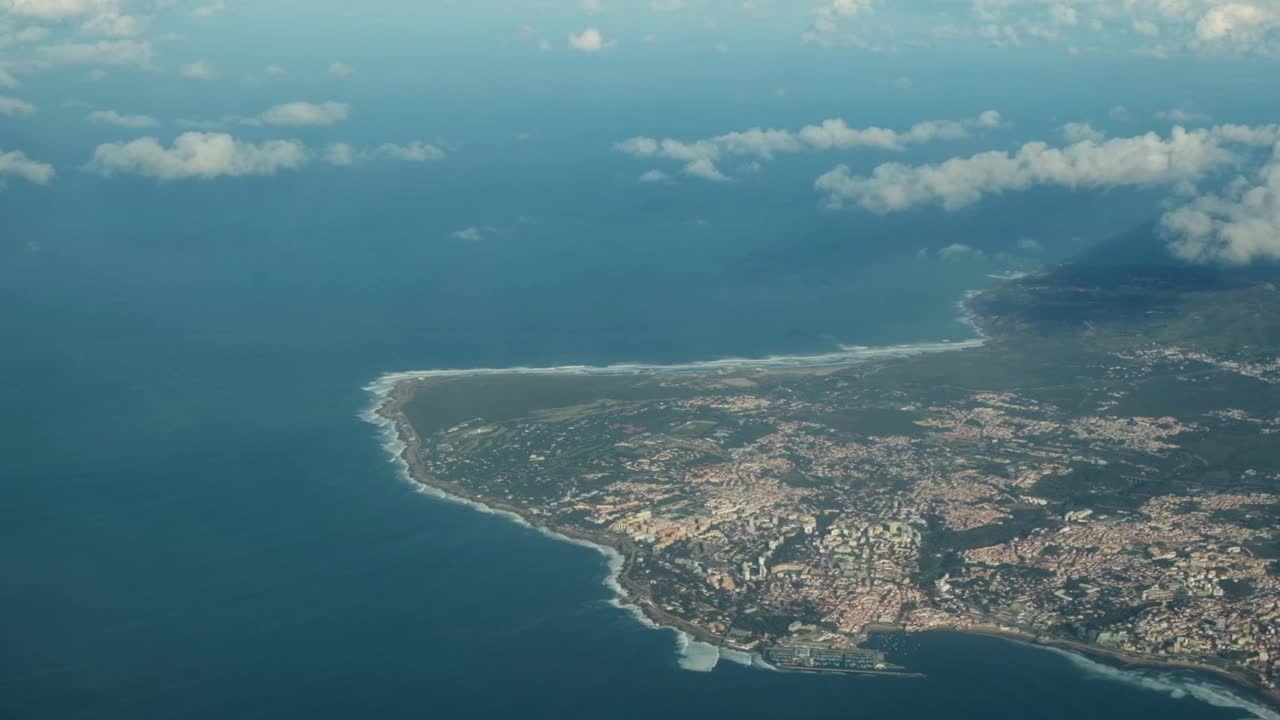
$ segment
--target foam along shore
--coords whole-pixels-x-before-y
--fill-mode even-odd
[[[549,538],[593,549],[605,557],[607,572],[601,583],[611,592],[610,604],[628,613],[642,626],[655,630],[669,630],[675,633],[679,667],[687,670],[710,672],[722,657],[740,664],[773,669],[758,655],[722,648],[695,639],[689,633],[677,628],[662,626],[650,619],[639,606],[625,601],[627,594],[619,580],[627,562],[621,552],[611,546],[556,532],[548,528],[532,524],[516,512],[491,506],[469,498],[450,493],[414,478],[407,457],[411,447],[403,435],[412,431],[400,428],[392,413],[387,411],[392,392],[403,378],[386,387],[386,393],[378,393],[378,398],[370,408],[361,413],[360,418],[378,427],[383,447],[387,450],[401,477],[418,492],[449,502],[463,505],[482,513],[496,515],[532,529]]]
[[[1240,678],[1229,673],[1215,672],[1216,679],[1199,679],[1189,674],[1210,672],[1205,668],[1172,662],[1147,661],[1121,653],[1108,652],[1101,648],[1077,644],[1061,645],[1051,641],[1028,639],[1006,633],[977,631],[976,634],[988,635],[1046,651],[1063,657],[1084,673],[1102,680],[1121,683],[1177,698],[1190,697],[1214,707],[1239,709],[1260,720],[1280,720],[1280,713],[1265,702],[1244,695],[1236,688]],[[1109,658],[1129,666],[1120,667],[1093,659],[1093,657]]]
[[[1262,703],[1243,696],[1234,689],[1220,682],[1201,680],[1172,672],[1173,668],[1164,670],[1153,668],[1138,669],[1120,668],[1093,660],[1081,652],[1045,645],[1038,645],[1043,649],[1064,656],[1075,666],[1092,676],[1166,694],[1174,698],[1190,697],[1215,707],[1239,709],[1261,720],[1280,720],[1280,714]]]
[[[711,671],[721,658],[739,664],[774,670],[760,655],[718,646],[695,638],[683,629],[656,624],[639,605],[625,602],[628,595],[620,581],[627,560],[616,548],[532,524],[517,512],[449,492],[414,477],[409,458],[414,437],[410,428],[400,426],[397,391],[404,383],[431,378],[515,374],[556,375],[632,375],[652,373],[711,373],[733,369],[750,369],[766,371],[798,371],[834,368],[881,360],[978,347],[985,343],[985,338],[979,337],[970,340],[930,342],[875,347],[842,345],[838,351],[809,355],[781,355],[758,358],[732,358],[676,364],[623,363],[604,366],[574,365],[547,367],[524,367],[422,370],[386,373],[364,388],[374,397],[358,417],[377,427],[384,448],[401,478],[420,492],[488,514],[498,515],[555,539],[594,549],[605,557],[608,570],[602,583],[612,592],[611,604],[630,613],[638,622],[651,629],[669,629],[675,632],[680,668],[696,671]]]
[[[1276,707],[1280,704],[1280,696],[1242,675],[1220,668],[1176,658],[1165,659],[1133,654],[1096,645],[1035,634],[991,624],[976,624],[952,629],[940,628],[921,632],[941,632],[988,636],[1053,653],[1065,658],[1078,668],[1091,676],[1169,695],[1174,698],[1190,697],[1216,707],[1235,708],[1247,711],[1250,717],[1262,720],[1280,720]],[[903,632],[899,627],[886,627],[888,632]]]
[[[387,406],[393,401],[392,392],[401,379],[384,387],[372,385],[367,388],[376,394],[375,402],[360,414],[361,419],[377,427],[382,440],[382,445],[389,455],[389,459],[397,468],[399,476],[418,492],[449,502],[466,506],[479,512],[499,516],[556,540],[590,548],[604,556],[608,571],[602,583],[614,594],[611,603],[632,613],[637,621],[648,627],[659,628],[637,606],[625,604],[621,600],[627,595],[618,580],[625,565],[625,559],[619,551],[612,547],[556,532],[548,528],[532,524],[517,512],[492,506],[460,495],[449,493],[414,477],[407,456],[411,448],[406,437],[411,431],[401,427]]]
[[[696,639],[686,631],[676,629],[676,648],[678,656],[678,665],[683,669],[696,672],[711,672],[722,660],[746,667],[753,667],[764,670],[777,671],[775,667],[767,663],[760,653],[748,652],[720,646]]]
[[[384,374],[365,388],[376,397],[375,409],[383,402],[396,385],[402,382],[428,378],[515,374],[552,375],[632,375],[652,373],[708,373],[733,369],[775,371],[787,371],[832,368],[881,360],[973,348],[985,344],[986,339],[981,337],[960,341],[925,342],[885,346],[862,346],[842,345],[838,351],[807,355],[779,355],[756,358],[737,357],[677,364],[622,363],[607,365],[571,365],[540,367],[519,366],[502,368],[441,369],[397,372]],[[367,420],[370,410],[360,416]]]

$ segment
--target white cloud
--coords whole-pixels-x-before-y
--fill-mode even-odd
[[[1048,185],[1070,188],[1092,188],[1169,185],[1194,181],[1208,172],[1235,162],[1239,158],[1223,145],[1231,143],[1266,145],[1280,141],[1280,125],[1259,127],[1227,126],[1189,131],[1177,126],[1166,139],[1154,133],[1099,142],[1087,140],[1056,149],[1041,142],[1027,143],[1014,153],[992,151],[931,165],[912,166],[896,163],[881,164],[868,176],[854,176],[847,166],[839,166],[815,180],[815,188],[825,194],[831,207],[855,205],[880,214],[935,203],[951,210],[973,204],[987,195]]]
[[[448,154],[437,146],[419,141],[415,141],[402,145],[385,143],[371,150],[359,150],[347,143],[335,143],[328,146],[322,155],[325,161],[338,166],[347,166],[381,157],[409,162],[428,162],[443,159]]]
[[[1168,237],[1171,252],[1182,259],[1198,262],[1216,262],[1228,264],[1245,264],[1255,260],[1280,260],[1280,148],[1273,159],[1251,179],[1238,178],[1220,194],[1204,196],[1165,214],[1161,221],[1161,227]]]
[[[490,234],[496,232],[496,228],[490,226],[482,227],[473,226],[458,230],[452,233],[452,237],[456,239],[471,242],[480,241]]]
[[[998,47],[1015,47],[1021,45],[1021,37],[1018,29],[1010,25],[1004,24],[993,23],[982,26],[978,31],[978,36],[986,40],[992,45]]]
[[[831,0],[828,4],[819,9],[819,13],[833,16],[844,17],[855,17],[872,11],[874,4],[874,0]]]
[[[0,115],[7,116],[28,116],[36,113],[36,106],[20,99],[6,96],[0,96]]]
[[[949,25],[952,37],[963,37],[975,34],[998,46],[1018,46],[1028,36],[1050,38],[1060,34],[1067,43],[1077,43],[1084,28],[1095,31],[1088,49],[1100,49],[1103,44],[1112,44],[1139,55],[1161,58],[1187,53],[1239,54],[1256,53],[1280,57],[1280,0],[972,0],[970,24]],[[1163,39],[1158,45],[1147,44],[1156,36]],[[1046,14],[1052,28],[1043,25]],[[1077,51],[1083,46],[1071,44]],[[1132,32],[1118,32],[1125,27]]]
[[[333,62],[328,69],[328,74],[332,77],[341,79],[342,78],[350,77],[355,71],[352,67],[341,62]]]
[[[570,33],[568,41],[569,47],[582,52],[591,53],[600,52],[613,44],[606,40],[600,31],[595,27],[585,29],[581,34],[576,34]]]
[[[140,18],[115,11],[106,11],[95,15],[87,20],[82,24],[82,30],[88,33],[105,36],[120,38],[135,37],[143,33],[145,22]]]
[[[424,162],[438,160],[444,158],[446,153],[436,146],[419,141],[415,141],[405,145],[386,143],[378,147],[376,151],[378,154],[397,159],[413,162]]]
[[[1167,110],[1158,111],[1154,116],[1158,119],[1181,125],[1203,123],[1207,122],[1211,119],[1209,115],[1202,113],[1189,111],[1175,108]]]
[[[960,243],[954,243],[937,250],[938,257],[949,260],[957,260],[965,258],[979,258],[983,256],[983,251],[968,245]]]
[[[323,157],[326,162],[338,166],[348,166],[353,165],[357,157],[355,151],[352,146],[346,143],[335,143],[328,146],[323,153]]]
[[[1140,35],[1151,36],[1158,36],[1160,33],[1160,27],[1151,21],[1146,19],[1135,19],[1132,25],[1134,31]]]
[[[969,121],[929,121],[918,123],[904,132],[876,127],[861,129],[850,129],[842,119],[826,120],[819,126],[809,126],[799,131],[799,137],[815,149],[846,149],[869,147],[891,150],[900,150],[908,145],[946,139],[957,139],[967,137],[972,128],[993,128],[1001,125],[1001,115],[994,110],[990,110]]]
[[[1106,136],[1102,131],[1096,129],[1087,123],[1072,122],[1062,126],[1061,131],[1064,140],[1069,143],[1075,143],[1088,141],[1095,142],[1100,142],[1104,140]]]
[[[0,34],[0,47],[29,44],[43,41],[50,35],[50,31],[46,28],[41,26],[28,26],[16,32],[12,32],[5,34]]]
[[[1039,25],[1032,25],[1026,28],[1026,32],[1029,36],[1045,40],[1056,39],[1059,35],[1058,31],[1050,27]]]
[[[6,151],[0,150],[0,186],[2,186],[4,176],[11,175],[20,177],[29,182],[43,185],[51,181],[55,175],[52,165],[31,160],[20,151]]]
[[[271,175],[283,170],[297,169],[305,165],[309,154],[299,142],[288,140],[272,140],[257,144],[241,141],[226,133],[187,132],[177,137],[170,147],[164,147],[155,138],[147,137],[125,143],[109,143],[98,146],[88,168],[103,175],[132,174],[164,180]]]
[[[631,155],[645,157],[655,155],[659,152],[661,145],[658,141],[652,138],[642,136],[638,136],[614,144],[615,150]]]
[[[801,36],[802,42],[823,46],[829,46],[843,44],[856,45],[866,45],[862,40],[845,32],[843,20],[872,15],[875,10],[875,0],[828,0],[813,10],[814,19],[810,26]]]
[[[17,87],[19,83],[13,74],[3,67],[0,67],[0,88],[12,88]]]
[[[226,5],[224,0],[215,0],[215,2],[195,7],[192,11],[192,15],[198,17],[209,17],[222,12],[226,10]]]
[[[148,66],[152,60],[152,45],[147,41],[118,40],[120,41],[102,41],[94,43],[68,43],[53,45],[41,46],[36,50],[45,61],[57,64],[129,65]]]
[[[251,122],[269,125],[308,126],[330,125],[347,119],[351,107],[344,103],[332,102],[314,103],[298,101],[286,103],[272,107]]]
[[[265,68],[265,74],[269,77],[284,77],[288,72],[282,67],[275,65],[270,65]]]
[[[62,20],[83,15],[90,11],[92,4],[89,0],[0,0],[0,10],[4,11],[15,16],[49,21]]]
[[[743,156],[768,161],[779,154],[806,151],[848,150],[865,148],[898,151],[910,145],[939,140],[968,137],[972,130],[999,127],[1002,121],[999,112],[989,110],[974,118],[961,121],[928,121],[919,123],[904,131],[875,127],[861,129],[850,128],[843,119],[831,119],[793,131],[777,129],[752,128],[704,139],[686,141],[638,136],[614,144],[614,150],[637,157],[659,157],[684,163],[683,173],[716,181],[729,179],[714,165],[721,159],[733,156]]]
[[[92,123],[112,125],[118,127],[135,129],[155,127],[159,125],[159,121],[152,117],[144,115],[125,115],[112,110],[98,110],[90,112],[87,118]]]
[[[1004,10],[1009,6],[1014,4],[1014,0],[973,0],[971,9],[974,16],[979,20],[985,22],[991,22],[1001,18]]]
[[[639,176],[638,181],[645,183],[652,183],[665,182],[670,179],[666,173],[658,169],[654,169],[646,172]]]
[[[180,74],[185,77],[193,79],[206,80],[213,78],[216,73],[212,65],[206,61],[201,60],[184,65],[180,68]]]
[[[729,181],[729,178],[719,171],[719,170],[710,159],[703,157],[699,157],[690,161],[682,168],[682,172],[688,175],[711,181],[722,182]]]
[[[1079,13],[1076,8],[1064,3],[1060,3],[1050,7],[1049,12],[1050,17],[1057,23],[1065,25],[1076,25],[1079,21]]]
[[[134,37],[141,34],[145,25],[145,20],[125,12],[123,0],[0,0],[0,15],[7,14],[15,17],[50,22],[81,20],[81,30],[86,33],[114,37]]]
[[[1195,25],[1195,34],[1199,40],[1209,42],[1231,42],[1252,41],[1269,26],[1277,23],[1277,16],[1275,10],[1254,3],[1230,2],[1208,9]]]

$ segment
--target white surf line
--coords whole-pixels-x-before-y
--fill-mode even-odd
[[[1170,670],[1150,669],[1129,669],[1119,668],[1095,661],[1082,654],[1068,650],[1040,645],[1031,645],[1067,658],[1074,665],[1092,676],[1166,694],[1174,698],[1190,697],[1216,707],[1239,709],[1260,720],[1280,720],[1280,714],[1261,703],[1246,697],[1223,681],[1211,680],[1195,680],[1180,673],[1197,673],[1192,668],[1176,673]]]
[[[883,346],[842,346],[839,351],[807,355],[779,355],[756,358],[732,357],[723,359],[673,364],[621,363],[606,365],[571,365],[540,367],[518,366],[503,368],[467,368],[439,369],[386,373],[364,388],[376,396],[383,396],[398,383],[408,380],[437,377],[516,374],[555,375],[626,375],[655,373],[690,373],[711,372],[728,369],[765,370],[784,370],[835,367],[879,360],[966,349],[984,345],[987,339],[980,337],[967,340],[930,342]],[[966,316],[958,320],[968,326],[972,322]]]
[[[782,370],[833,367],[932,353],[954,351],[982,346],[987,340],[980,336],[969,340],[929,342],[874,347],[842,345],[838,351],[809,355],[778,355],[759,358],[732,358],[676,364],[621,363],[603,366],[573,365],[546,367],[524,367],[420,370],[386,373],[364,388],[373,396],[372,403],[359,414],[360,418],[378,428],[382,446],[397,469],[398,475],[418,492],[468,507],[480,512],[500,516],[554,539],[594,549],[606,558],[607,572],[602,582],[613,595],[610,604],[629,613],[641,624],[652,629],[666,629],[675,632],[678,661],[681,668],[694,671],[711,671],[721,658],[766,670],[774,670],[760,654],[736,651],[695,640],[685,632],[657,625],[636,605],[624,602],[625,594],[619,579],[625,560],[614,548],[567,536],[533,525],[517,514],[448,493],[415,480],[403,455],[409,449],[399,435],[395,422],[380,413],[396,387],[402,382],[423,378],[515,374],[556,375],[623,375],[713,372],[728,369]],[[961,321],[976,329],[975,325],[963,315]]]
[[[601,583],[611,592],[610,604],[631,614],[638,623],[652,629],[661,628],[648,618],[638,606],[623,602],[626,593],[618,580],[626,559],[614,548],[557,533],[547,528],[531,524],[524,517],[512,512],[494,508],[476,501],[449,493],[414,479],[404,455],[409,448],[400,436],[395,422],[380,413],[396,383],[392,383],[374,390],[372,385],[368,388],[375,394],[374,402],[358,415],[362,420],[375,426],[381,439],[381,445],[388,454],[388,460],[397,468],[397,475],[417,492],[445,501],[465,506],[481,513],[499,516],[524,527],[532,529],[549,538],[595,550],[605,557],[607,572]]]

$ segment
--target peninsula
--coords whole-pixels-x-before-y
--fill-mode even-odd
[[[861,644],[877,629],[989,631],[1142,661],[1217,671],[1277,698],[1280,679],[1280,290],[1259,274],[1163,266],[1065,266],[1005,282],[967,301],[985,340],[951,350],[803,368],[741,363],[701,369],[407,374],[390,383],[376,412],[393,429],[413,481],[519,516],[535,526],[616,549],[626,560],[619,577],[626,599],[653,620],[718,646],[759,653],[780,667],[845,672],[898,671]]]

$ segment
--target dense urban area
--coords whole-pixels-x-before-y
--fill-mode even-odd
[[[557,375],[445,376],[406,381],[383,410],[399,420],[410,468],[418,481],[519,514],[535,524],[612,546],[627,555],[622,581],[630,598],[653,618],[725,647],[758,651],[784,666],[817,669],[890,669],[881,658],[858,648],[873,631],[946,629],[991,632],[1069,644],[1134,660],[1211,667],[1274,693],[1280,671],[1280,290],[1260,278],[1161,268],[1090,270],[1067,266],[1002,284],[969,300],[975,323],[989,338],[981,347],[839,367],[797,370],[726,368],[711,372]]]

